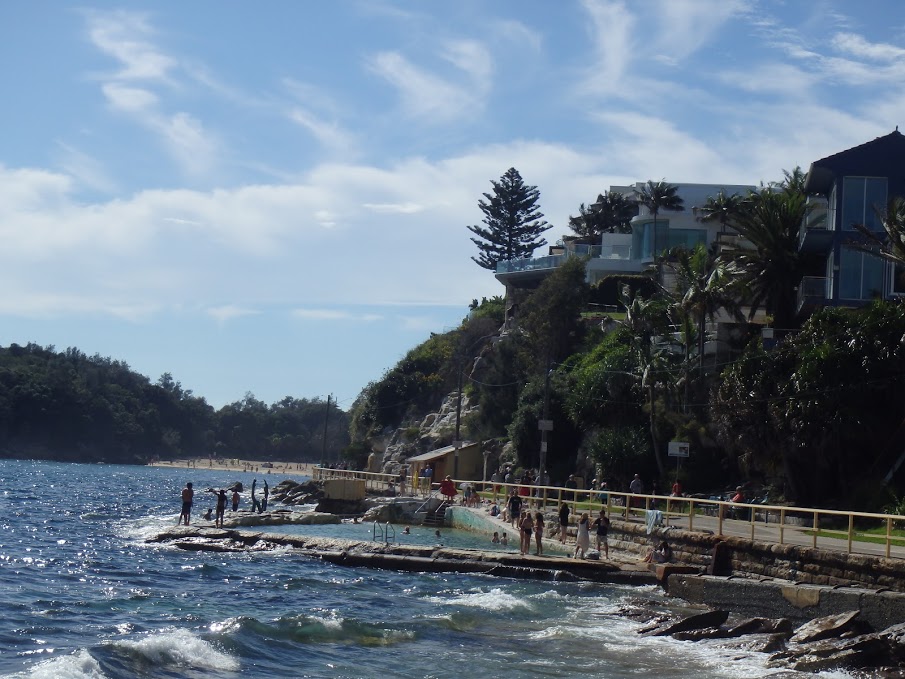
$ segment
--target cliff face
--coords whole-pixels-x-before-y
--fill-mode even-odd
[[[427,452],[451,444],[455,438],[456,420],[458,401],[457,392],[452,392],[444,398],[438,412],[427,414],[417,428],[398,428],[381,441],[375,442],[368,466],[370,471],[397,474],[409,457]],[[477,412],[477,405],[471,403],[468,394],[462,393],[459,419],[461,424],[467,416]]]

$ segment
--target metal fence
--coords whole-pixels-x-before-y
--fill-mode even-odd
[[[905,559],[905,531],[905,516],[755,503],[738,503],[714,498],[680,497],[558,487],[454,480],[458,489],[469,483],[485,502],[505,503],[509,493],[516,492],[531,509],[558,508],[562,502],[569,506],[571,514],[596,513],[603,509],[610,515],[619,516],[624,520],[662,527],[672,526],[686,530],[741,537],[766,543],[798,545],[837,551]],[[421,478],[414,488],[408,478],[402,483],[398,475],[317,467],[313,471],[314,480],[338,478],[363,480],[367,489],[377,492],[390,492],[400,495],[427,495],[440,485]]]

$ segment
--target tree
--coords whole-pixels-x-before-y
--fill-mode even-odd
[[[656,239],[656,232],[657,218],[661,210],[684,211],[684,201],[678,194],[677,186],[668,184],[663,180],[656,182],[649,180],[637,193],[638,201],[649,209],[654,219],[653,232]]]
[[[744,197],[736,193],[728,195],[721,189],[714,198],[714,196],[709,196],[705,204],[700,210],[702,214],[699,219],[703,222],[708,222],[717,221],[721,226],[721,232],[725,233],[728,225],[739,215],[743,208],[745,199]]]
[[[736,273],[747,292],[751,318],[761,306],[772,316],[774,326],[780,328],[793,328],[797,309],[796,288],[802,277],[802,267],[798,252],[799,231],[802,223],[811,213],[804,193],[786,189],[778,191],[768,187],[751,194],[746,207],[739,215],[734,226],[736,231],[751,243],[752,248],[741,248],[729,254]]]
[[[694,322],[698,343],[698,363],[699,371],[703,371],[706,319],[712,319],[723,308],[739,322],[743,321],[735,289],[736,281],[731,275],[728,265],[719,259],[715,252],[700,244],[692,251],[683,247],[674,248],[665,259],[665,264],[675,272],[677,280],[676,292],[673,296],[677,308],[683,315],[687,315]],[[686,361],[690,358],[690,338],[686,338]]]
[[[518,327],[530,342],[530,351],[537,360],[539,369],[545,367],[548,361],[558,362],[566,358],[580,341],[584,327],[580,315],[585,307],[589,289],[585,279],[585,264],[583,258],[570,257],[538,286],[524,302],[519,313]]]
[[[497,181],[491,180],[493,192],[483,194],[485,200],[478,200],[478,206],[484,214],[483,224],[487,226],[470,225],[466,228],[478,237],[469,239],[479,248],[479,257],[471,257],[478,265],[494,271],[499,261],[528,257],[545,242],[539,238],[549,227],[537,205],[540,194],[536,186],[527,186],[515,168],[511,168]]]
[[[601,234],[606,233],[630,233],[630,221],[636,212],[636,208],[626,196],[618,192],[608,191],[607,193],[598,195],[596,202],[586,206],[582,203],[579,208],[579,216],[569,218],[569,226],[578,235],[586,238],[592,243],[600,240]]]
[[[625,329],[634,358],[641,372],[640,379],[641,388],[646,391],[649,405],[649,428],[653,450],[660,478],[665,478],[666,469],[659,443],[659,435],[655,411],[657,376],[667,374],[669,356],[666,349],[655,342],[657,337],[662,337],[667,331],[666,305],[662,299],[657,298],[645,299],[636,295],[632,296],[626,286],[621,300],[626,310],[624,319],[620,323]]]
[[[874,255],[899,266],[905,266],[905,199],[897,196],[889,199],[885,210],[876,210],[885,234],[879,235],[862,224],[855,224],[855,228],[867,239],[863,242],[852,242],[846,244],[851,248]]]

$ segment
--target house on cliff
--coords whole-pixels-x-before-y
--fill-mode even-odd
[[[851,243],[865,239],[853,226],[858,223],[879,234],[884,233],[880,217],[890,197],[905,196],[905,137],[897,129],[891,133],[811,163],[805,182],[805,190],[817,213],[825,214],[825,220],[815,225],[806,223],[801,226],[799,254],[805,259],[808,273],[802,280],[799,290],[799,311],[806,313],[822,306],[862,306],[874,299],[884,299],[905,294],[905,288],[895,266],[872,255],[852,248]]]
[[[617,192],[638,203],[638,214],[630,221],[631,233],[603,233],[600,244],[589,245],[568,237],[549,247],[548,254],[540,257],[504,260],[497,264],[496,279],[508,288],[534,288],[570,257],[578,256],[587,258],[586,273],[588,283],[593,285],[609,276],[636,275],[649,271],[654,264],[655,255],[679,245],[692,249],[699,244],[710,246],[725,236],[718,222],[701,222],[699,211],[711,197],[715,197],[718,193],[746,195],[756,187],[751,185],[675,184],[678,196],[683,199],[685,209],[679,212],[661,211],[655,220],[649,209],[637,201],[644,182],[638,182],[631,185],[610,187],[610,191]]]

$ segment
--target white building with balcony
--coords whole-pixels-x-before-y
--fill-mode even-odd
[[[656,256],[667,250],[680,245],[691,249],[700,243],[709,246],[719,238],[722,226],[717,222],[702,222],[700,210],[710,197],[715,197],[721,191],[728,195],[737,194],[744,196],[756,187],[749,185],[694,184],[675,184],[678,195],[684,200],[684,210],[679,212],[662,210],[655,219],[647,208],[639,203],[639,212],[631,221],[631,234],[602,233],[600,245],[577,244],[567,236],[550,248],[546,256],[503,261],[497,263],[496,278],[505,285],[520,288],[534,288],[569,257],[578,256],[586,258],[587,281],[593,285],[607,276],[642,273],[652,265]],[[636,201],[644,182],[640,182],[627,186],[613,186],[609,190],[621,193]]]

